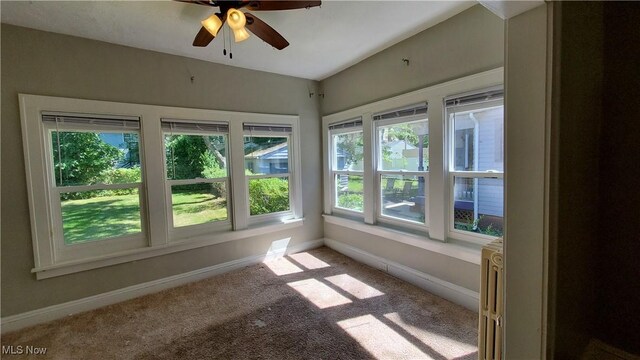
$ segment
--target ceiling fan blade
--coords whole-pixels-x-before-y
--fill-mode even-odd
[[[214,38],[214,37],[205,27],[201,27],[200,31],[197,34],[193,42],[193,46],[200,47],[206,47]]]
[[[201,5],[210,6],[217,6],[206,0],[203,1],[191,0],[174,0],[174,1],[186,3]]]
[[[245,27],[257,36],[277,49],[281,50],[287,47],[289,43],[284,37],[271,27],[267,24],[255,16],[249,13],[245,13],[247,21]]]
[[[286,10],[307,8],[316,7],[321,5],[321,1],[287,1],[265,0],[258,0],[254,1],[250,1],[246,6],[247,9],[254,11],[263,11],[282,10]]]

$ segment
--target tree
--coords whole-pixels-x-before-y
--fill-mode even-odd
[[[103,181],[104,172],[114,167],[116,163],[122,159],[123,153],[115,147],[106,143],[100,139],[98,133],[84,132],[54,132],[52,135],[53,154],[55,177],[57,185],[82,185],[98,183]]]
[[[170,177],[174,179],[191,179],[199,177],[212,177],[204,174],[205,170],[214,171],[213,166],[218,169],[226,169],[226,160],[224,155],[225,147],[223,137],[219,136],[203,136],[181,135],[174,135],[165,137],[167,154],[166,155],[167,167]]]
[[[355,165],[359,162],[363,160],[363,136],[362,132],[357,132],[353,133],[350,133],[338,135],[337,144],[337,148],[339,152],[343,155],[345,159],[344,168],[348,168],[352,165]]]

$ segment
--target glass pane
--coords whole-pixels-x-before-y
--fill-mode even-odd
[[[204,183],[185,185],[177,185],[171,186],[172,198],[173,223],[175,227],[180,227],[218,221],[228,219],[226,195],[226,187],[224,182],[216,182],[214,183]]]
[[[453,113],[450,116],[454,123],[454,150],[453,154],[454,168],[458,171],[485,171],[492,170],[501,172],[504,168],[503,137],[503,106],[499,106],[488,108],[480,108],[477,110]]]
[[[335,178],[336,200],[336,207],[361,212],[363,211],[363,176],[346,175],[336,174]]]
[[[63,227],[64,243],[68,245],[134,234],[141,232],[141,218],[139,194],[137,188],[128,188],[115,190],[98,190],[78,192],[69,192],[60,194]]]
[[[273,174],[289,173],[288,137],[278,136],[244,136],[245,163],[245,173],[248,175]]]
[[[332,135],[333,147],[333,164],[334,170],[338,170],[363,171],[363,131],[357,131],[355,132]]]
[[[503,210],[504,196],[503,179],[471,178],[456,177],[454,188],[454,228],[460,230],[469,231],[494,236],[502,236],[503,230]]]
[[[208,178],[206,179],[227,177],[227,156],[226,135],[173,135],[165,134],[165,141],[167,178],[175,180],[185,179]]]
[[[378,149],[379,169],[388,170],[427,171],[429,167],[428,152],[429,143],[428,122],[426,119],[417,121],[378,127]]]
[[[141,181],[139,146],[139,137],[138,133],[92,132],[52,131],[51,136],[51,147],[53,160],[55,181],[57,186],[86,185],[101,183],[109,184],[118,183],[132,183]]]
[[[249,197],[250,215],[257,215],[288,211],[290,208],[289,196],[288,177],[282,178],[273,178],[249,179]]]
[[[425,223],[425,195],[426,189],[425,178],[421,176],[383,175],[381,175],[381,183],[382,214],[393,218],[421,223]]]

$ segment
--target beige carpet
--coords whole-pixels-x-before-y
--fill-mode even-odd
[[[46,356],[33,356],[34,359],[330,359],[477,359],[477,318],[476,314],[384,273],[356,262],[330,249],[325,247],[235,271],[205,280],[26,329],[2,336],[2,345],[47,347]],[[4,355],[3,359],[22,358]]]

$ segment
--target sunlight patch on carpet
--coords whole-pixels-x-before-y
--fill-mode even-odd
[[[426,345],[448,358],[456,358],[465,356],[476,352],[478,347],[474,344],[468,344],[454,339],[444,334],[440,334],[435,332],[426,330],[411,324],[411,319],[405,319],[399,314],[395,312],[383,315],[384,317],[391,321],[416,338],[420,340]]]
[[[303,272],[303,270],[285,258],[280,258],[268,261],[264,263],[275,275],[279,276]]]
[[[302,281],[291,282],[287,284],[302,295],[309,301],[321,309],[351,303],[351,300],[343,296],[325,284],[315,279],[300,280]]]
[[[414,359],[433,359],[423,352],[406,339],[372,315],[366,315],[358,317],[340,321],[337,324],[353,338],[373,356],[378,359],[393,359],[397,358]]]
[[[338,287],[359,299],[365,299],[384,295],[384,293],[351,276],[347,274],[338,275],[327,277],[325,279]]]
[[[292,254],[288,256],[309,270],[330,267],[330,265],[314,256],[306,252],[301,252],[303,253]]]

